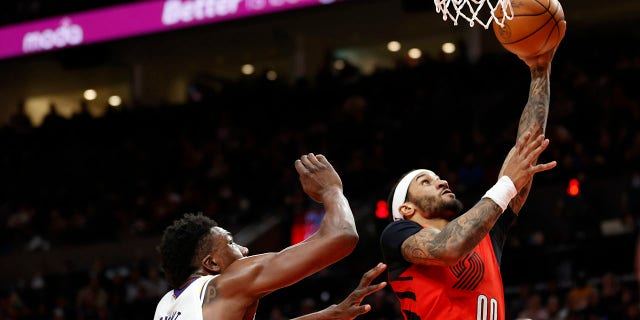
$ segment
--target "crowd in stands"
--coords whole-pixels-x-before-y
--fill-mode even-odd
[[[249,78],[209,86],[207,82],[193,81],[191,102],[179,106],[121,107],[95,119],[85,112],[66,119],[55,112],[55,106],[39,128],[31,125],[25,114],[17,114],[0,130],[2,183],[0,187],[0,257],[108,242],[125,244],[132,239],[157,237],[172,220],[186,212],[204,212],[233,233],[274,215],[283,215],[290,224],[295,215],[314,206],[302,191],[292,162],[306,152],[324,153],[340,173],[357,218],[361,240],[354,254],[326,271],[264,298],[257,319],[287,319],[339,300],[355,286],[361,274],[381,259],[376,240],[385,222],[374,217],[375,201],[385,199],[394,179],[411,168],[430,167],[446,180],[469,208],[496,179],[502,160],[515,140],[517,121],[529,91],[529,72],[525,64],[510,55],[488,54],[473,64],[464,59],[425,58],[419,63],[362,74],[353,65],[337,72],[329,64],[312,79],[291,82]],[[551,143],[543,158],[559,160],[559,167],[535,178],[532,194],[511,234],[505,250],[503,270],[510,319],[640,319],[638,291],[634,263],[638,216],[640,212],[640,96],[635,79],[640,71],[640,53],[630,43],[605,51],[583,48],[586,41],[568,39],[553,63],[551,111],[547,131]],[[0,319],[150,319],[157,301],[168,288],[155,261],[143,259],[124,265],[102,260],[97,252],[93,267],[54,274],[36,274],[24,279],[3,279],[0,295]],[[390,289],[366,298],[374,309],[361,319],[402,319]],[[569,179],[579,180],[581,193],[572,197],[565,192]],[[613,231],[603,227],[611,224],[623,226]]]

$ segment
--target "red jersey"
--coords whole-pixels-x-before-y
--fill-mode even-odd
[[[505,307],[503,286],[499,263],[506,232],[511,221],[506,224],[497,224],[491,232],[465,257],[456,265],[451,267],[418,265],[410,263],[402,258],[400,247],[405,239],[423,229],[420,225],[414,222],[402,220],[391,223],[382,233],[381,240],[383,255],[388,267],[390,285],[399,301],[402,313],[405,320],[424,319],[462,319],[485,320],[505,320]]]

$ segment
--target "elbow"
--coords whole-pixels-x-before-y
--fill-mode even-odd
[[[349,248],[349,252],[352,252],[355,248],[359,240],[359,236],[355,230],[354,231],[344,235],[344,240],[345,246]]]
[[[460,252],[456,250],[449,250],[444,254],[442,255],[440,260],[442,261],[445,266],[450,267],[454,266],[461,262],[463,259],[467,254],[466,252]]]
[[[442,259],[444,266],[448,267],[452,267],[458,264],[462,259],[458,257],[449,257]]]
[[[337,226],[325,225],[321,225],[315,237],[322,242],[323,246],[328,250],[335,259],[342,259],[351,253],[355,248],[359,240],[359,236],[354,224],[348,224],[346,225]]]
[[[339,240],[340,246],[342,246],[350,253],[354,250],[359,240],[359,236],[357,232],[354,230],[350,230],[342,233],[338,236]]]
[[[359,236],[355,230],[349,231],[345,231],[334,235],[331,241],[331,245],[333,249],[336,253],[342,257],[346,257],[348,255],[353,252],[356,247],[359,240]]]

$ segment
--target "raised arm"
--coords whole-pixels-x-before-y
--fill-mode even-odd
[[[555,51],[555,49],[545,54],[531,58],[521,58],[530,67],[531,78],[530,89],[527,103],[524,108],[520,118],[517,133],[517,140],[526,132],[530,132],[534,135],[545,134],[549,110],[550,98],[550,84],[551,64]],[[527,199],[532,183],[532,178],[518,193],[510,202],[510,207],[515,214],[518,214]]]
[[[321,155],[308,154],[303,156],[295,162],[295,168],[299,174],[301,183],[304,190],[310,197],[324,205],[325,214],[317,232],[301,243],[288,247],[279,252],[256,255],[241,259],[233,263],[223,274],[225,280],[231,278],[232,284],[226,293],[231,295],[235,293],[246,297],[250,299],[262,296],[270,292],[293,284],[319,271],[343,258],[352,252],[358,242],[358,237],[352,212],[348,202],[343,193],[341,179],[327,159]]]
[[[459,217],[451,221],[440,231],[430,228],[423,229],[405,240],[402,244],[401,249],[404,259],[414,264],[450,266],[454,265],[475,247],[489,232],[504,210],[493,198],[483,198],[469,210]],[[546,171],[556,166],[555,161],[543,164],[535,164],[532,160],[538,157],[543,150],[548,146],[548,140],[541,135],[534,136],[527,132],[520,138],[505,162],[503,175],[508,176],[512,184],[511,188],[515,187],[515,191],[520,190],[524,187],[535,173]],[[503,179],[500,179],[497,185],[507,182]],[[506,207],[508,200],[502,204]]]

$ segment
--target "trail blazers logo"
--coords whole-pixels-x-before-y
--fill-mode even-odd
[[[454,289],[467,290],[474,290],[479,284],[483,278],[485,269],[484,264],[478,253],[472,252],[465,257],[464,259],[454,266],[450,268],[451,272],[459,279],[453,286]]]

